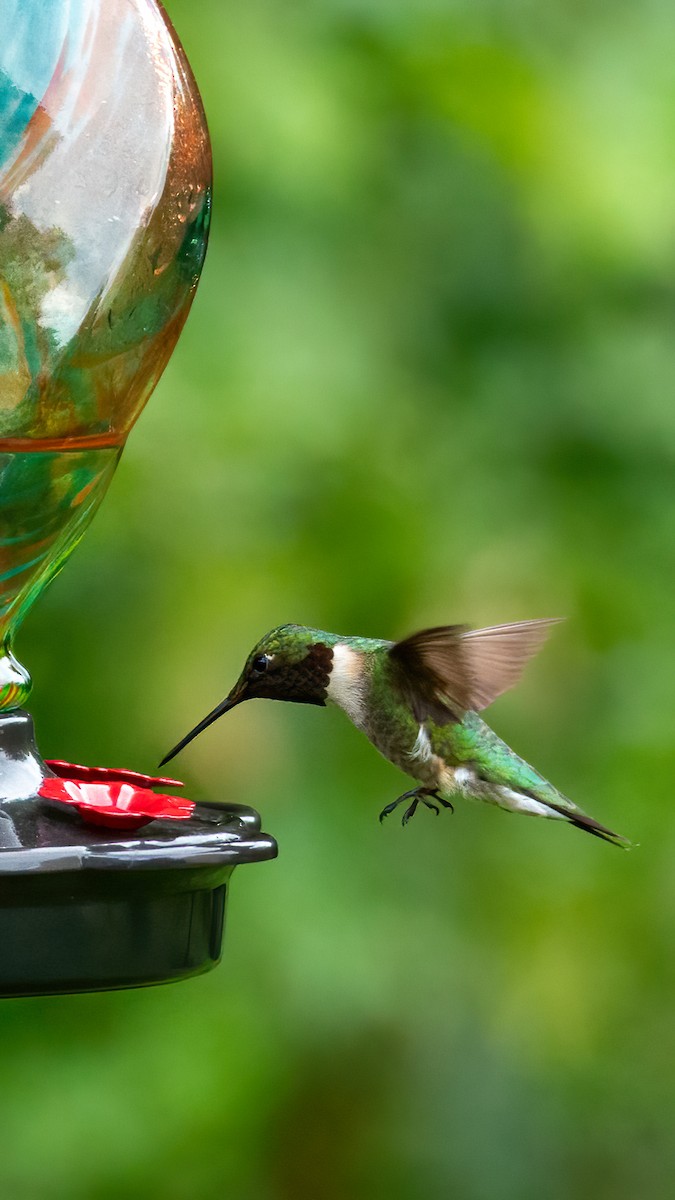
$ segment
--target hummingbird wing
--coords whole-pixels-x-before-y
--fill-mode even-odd
[[[395,668],[395,679],[406,703],[411,707],[417,721],[421,723],[429,718],[439,725],[461,720],[465,711],[470,707],[472,684],[470,671],[463,652],[463,636],[470,630],[465,625],[452,625],[426,629],[394,644],[389,651],[389,658]]]
[[[523,621],[469,631],[464,634],[464,646],[469,658],[474,683],[471,707],[478,711],[489,706],[495,699],[517,683],[527,662],[540,649],[547,637],[551,626],[560,622],[560,618]]]
[[[544,619],[513,623],[476,630],[460,625],[436,627],[424,630],[393,645],[388,654],[395,666],[398,684],[419,722],[429,718],[439,725],[461,720],[466,710],[481,711],[517,682],[526,663],[541,646],[550,628],[559,619]]]

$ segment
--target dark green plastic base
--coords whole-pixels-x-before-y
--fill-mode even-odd
[[[31,717],[17,709],[0,718],[0,998],[137,987],[179,980],[211,969],[220,960],[227,887],[235,865],[273,858],[277,852],[275,840],[260,832],[259,814],[240,805],[197,805],[189,821],[156,820],[131,835],[88,825],[70,808],[39,798],[36,790],[48,771],[35,749]]]
[[[131,900],[96,900],[0,909],[0,997],[67,993],[144,986],[181,980],[210,969],[220,961],[227,885],[223,884],[214,889],[163,895],[136,896]]]

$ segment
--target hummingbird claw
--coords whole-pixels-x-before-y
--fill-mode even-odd
[[[397,806],[400,800],[395,800],[389,804],[383,809],[379,815],[379,820],[382,824],[384,820]]]
[[[402,819],[402,824],[404,827],[415,813],[420,799],[422,798],[416,795],[411,804],[404,813]]]
[[[454,813],[453,805],[445,799],[434,789],[420,787],[408,791],[386,806],[379,815],[380,824],[401,802],[408,800],[412,801],[403,814],[402,823],[404,827],[415,813],[420,802],[439,815],[441,810],[426,797],[431,796],[445,808],[449,808]]]
[[[386,806],[379,815],[379,819],[382,824],[384,818],[394,811],[399,804],[406,800],[413,798],[418,798],[420,789],[413,789],[408,791]]]
[[[451,814],[454,814],[454,805],[443,797],[436,791],[432,793],[435,800],[445,808],[450,810]]]

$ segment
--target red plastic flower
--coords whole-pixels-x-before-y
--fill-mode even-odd
[[[182,787],[182,782],[166,777],[155,777],[128,770],[84,766],[56,760],[45,761],[58,778],[44,778],[38,792],[42,797],[74,806],[84,820],[91,824],[124,830],[135,830],[155,819],[188,820],[195,809],[194,801],[153,792],[150,788],[158,786]]]
[[[122,782],[145,788],[153,788],[157,786],[180,788],[184,786],[183,782],[169,777],[162,777],[152,776],[126,769],[114,769],[110,768],[85,766],[64,761],[46,759],[45,763],[58,777],[87,782]]]

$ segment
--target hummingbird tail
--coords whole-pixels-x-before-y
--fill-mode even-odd
[[[576,827],[590,834],[621,848],[630,849],[632,844],[629,840],[613,832],[577,808],[569,809],[546,800],[547,806],[566,819]]]

